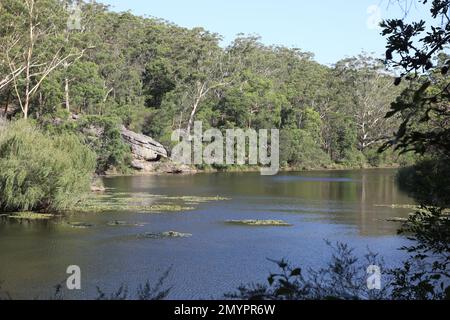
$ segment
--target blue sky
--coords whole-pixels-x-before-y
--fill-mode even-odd
[[[106,4],[110,4],[115,11],[131,11],[135,14],[158,17],[188,28],[200,26],[210,31],[220,33],[224,38],[224,45],[229,44],[238,33],[253,34],[259,34],[265,44],[274,44],[300,48],[314,53],[317,61],[326,64],[331,64],[347,56],[353,56],[363,51],[381,54],[385,51],[385,40],[380,34],[380,30],[369,27],[378,18],[401,17],[403,12],[398,5],[389,5],[389,0],[219,0],[98,0]],[[427,17],[427,11],[421,6],[411,8],[409,18]],[[376,5],[379,11],[374,10]]]

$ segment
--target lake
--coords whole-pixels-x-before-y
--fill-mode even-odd
[[[71,227],[58,221],[20,222],[3,219],[0,223],[0,281],[3,289],[16,299],[49,298],[54,291],[54,286],[65,281],[68,265],[79,265],[82,273],[82,290],[66,292],[65,297],[70,299],[95,298],[98,286],[108,293],[125,284],[133,294],[138,285],[148,280],[154,282],[167,270],[171,268],[166,284],[172,288],[169,299],[200,299],[221,298],[224,293],[234,290],[242,283],[266,281],[268,274],[278,268],[266,258],[277,259],[285,258],[297,265],[318,268],[328,261],[331,252],[324,240],[347,242],[362,256],[369,249],[381,254],[389,266],[396,265],[405,255],[397,249],[407,241],[395,233],[400,224],[386,221],[390,217],[406,217],[411,209],[391,208],[393,204],[401,205],[414,204],[413,200],[397,188],[395,181],[396,170],[386,169],[371,170],[319,171],[288,173],[282,173],[277,176],[261,176],[257,173],[228,173],[164,176],[118,177],[105,178],[104,183],[110,193],[146,194],[176,197],[223,197],[229,199],[200,203],[192,210],[181,212],[147,213],[116,212],[69,215],[65,220],[90,223],[92,227],[83,229]],[[293,226],[287,227],[261,227],[227,224],[226,220],[240,220],[245,219],[270,219],[283,220]],[[145,238],[137,236],[148,232],[156,233],[170,230],[192,234],[186,238]],[[130,225],[112,226],[107,224],[113,220],[127,221]]]

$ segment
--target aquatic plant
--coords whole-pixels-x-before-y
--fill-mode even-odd
[[[190,211],[195,209],[194,205],[215,201],[228,200],[227,198],[219,197],[181,196],[175,196],[157,195],[141,193],[106,193],[104,194],[92,194],[79,203],[75,211],[80,212],[102,213],[107,212],[115,212],[119,211],[126,212],[151,213],[176,212]]]
[[[12,213],[6,216],[10,219],[15,219],[22,220],[20,219],[27,220],[48,220],[53,218],[57,215],[51,214],[47,214],[31,212],[20,212],[16,213]]]
[[[130,223],[126,221],[114,220],[107,223],[108,226],[117,227],[126,227],[130,226],[137,227],[141,227],[145,225],[145,223]]]
[[[239,225],[256,226],[292,226],[292,224],[290,224],[281,220],[227,220],[226,223],[231,224]]]
[[[155,233],[145,233],[138,236],[141,238],[154,239],[173,238],[187,238],[192,236],[192,234],[188,233],[183,233],[175,231],[165,231],[167,232]]]

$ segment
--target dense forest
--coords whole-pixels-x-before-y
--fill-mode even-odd
[[[38,1],[2,0],[0,6],[0,110],[10,118],[32,118],[44,129],[60,132],[66,130],[81,132],[93,124],[104,128],[102,136],[94,141],[85,137],[98,155],[98,171],[103,172],[112,167],[122,171],[127,169],[128,151],[118,138],[117,129],[120,124],[153,137],[170,149],[172,130],[180,128],[190,130],[194,121],[203,121],[203,127],[227,128],[280,129],[281,155],[280,163],[285,167],[299,168],[385,166],[408,162],[407,156],[400,158],[390,152],[379,154],[376,150],[392,136],[399,124],[399,117],[384,119],[391,104],[401,92],[403,85],[395,86],[393,75],[387,72],[383,60],[366,53],[340,61],[331,67],[316,63],[313,54],[296,48],[264,45],[258,36],[239,35],[228,47],[221,46],[221,36],[200,28],[188,29],[154,18],[138,17],[128,12],[118,13],[99,3],[79,3],[79,11],[70,6],[70,1],[42,0]],[[83,122],[75,124],[67,120],[70,114],[83,115]]]

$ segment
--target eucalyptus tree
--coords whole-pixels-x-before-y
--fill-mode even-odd
[[[1,17],[2,21],[0,33],[2,37],[3,48],[2,53],[4,63],[9,69],[9,74],[1,81],[12,84],[15,97],[25,119],[29,117],[32,99],[48,76],[66,63],[71,64],[84,54],[84,50],[80,50],[68,46],[61,34],[61,30],[65,29],[67,22],[68,14],[61,2],[54,0],[4,0],[1,6]]]
[[[386,119],[385,115],[389,111],[391,103],[394,102],[401,91],[394,84],[392,75],[387,73],[381,60],[365,54],[363,54],[355,58],[346,59],[339,61],[336,65],[337,74],[343,79],[349,91],[353,104],[349,106],[348,112],[354,115],[354,120],[357,127],[358,145],[358,149],[362,151],[376,144],[380,144],[388,140],[391,134],[395,129],[398,123],[393,119]]]

